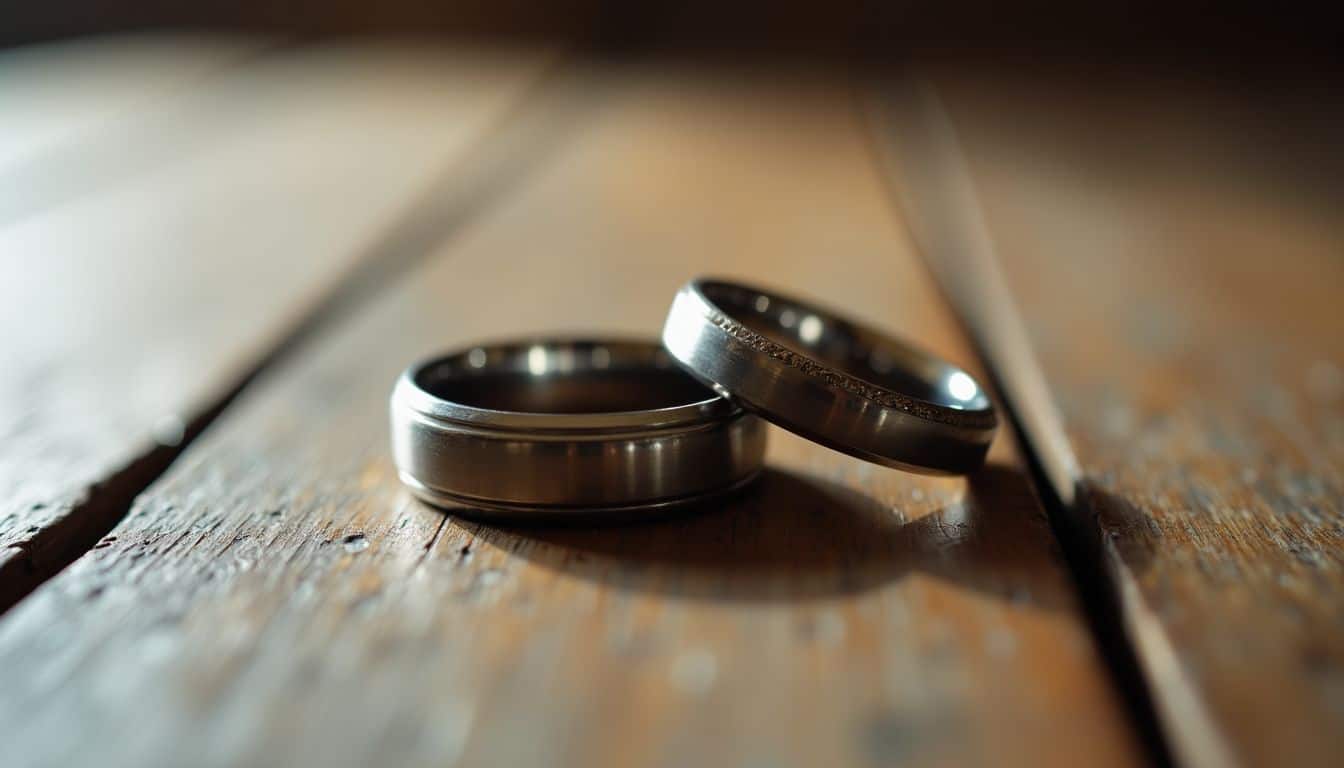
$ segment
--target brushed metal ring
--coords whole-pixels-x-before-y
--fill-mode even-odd
[[[765,423],[680,371],[655,343],[623,340],[566,340],[544,339],[473,347],[415,364],[398,377],[390,402],[393,455],[401,479],[421,500],[478,517],[560,518],[639,515],[733,489],[750,481],[762,468],[766,437]]]
[[[993,405],[983,389],[968,373],[928,353],[813,304],[776,293],[732,282],[702,278],[690,281],[676,295],[663,331],[663,346],[691,374],[770,421],[814,441],[865,460],[910,471],[938,474],[966,474],[982,464],[998,422]]]

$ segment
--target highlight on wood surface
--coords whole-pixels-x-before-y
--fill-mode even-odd
[[[0,497],[0,607],[6,606],[96,542],[198,426],[271,353],[289,343],[311,314],[361,274],[366,252],[429,187],[443,208],[436,220],[449,221],[453,203],[486,187],[470,163],[482,154],[481,139],[543,73],[548,53],[369,47],[301,49],[239,64],[243,72],[218,76],[188,99],[179,93],[145,105],[126,96],[133,126],[159,125],[147,134],[113,129],[114,141],[54,138],[42,157],[62,158],[70,141],[84,154],[138,155],[155,160],[94,188],[89,194],[0,226],[0,428],[6,439],[0,471],[10,491]],[[14,90],[21,124],[46,125],[69,111],[56,83]],[[144,64],[135,58],[105,79],[141,82],[162,68],[187,71],[206,52],[187,47],[188,54]],[[166,137],[191,132],[191,150],[157,158]],[[4,178],[10,191],[28,190],[29,167],[19,163]],[[61,172],[73,176],[88,170],[77,164]],[[90,74],[77,67],[71,78],[84,82]]]

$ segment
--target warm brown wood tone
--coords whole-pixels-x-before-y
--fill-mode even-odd
[[[421,191],[451,169],[454,177],[437,193],[450,194],[457,179],[472,179],[469,152],[543,70],[540,56],[366,47],[300,50],[272,57],[211,96],[192,96],[219,126],[176,163],[124,180],[112,190],[77,199],[0,229],[0,477],[0,610],[95,541],[168,458],[187,425],[232,390],[350,270]],[[150,154],[153,147],[107,147],[108,151]]]
[[[1340,217],[1339,113],[1303,91],[1256,94],[1245,102],[1152,83],[1057,89],[949,78],[941,89],[963,141],[992,234],[1077,460],[1082,506],[1098,518],[1109,568],[1120,590],[1125,617],[1176,754],[1190,765],[1340,765],[1344,760],[1344,343],[1340,297],[1344,289],[1344,229]]]
[[[654,336],[677,285],[700,271],[741,276],[829,301],[974,367],[956,325],[902,237],[845,87],[721,72],[713,81],[650,71],[593,81],[601,100],[582,133],[518,191],[448,244],[425,267],[250,387],[95,549],[25,600],[0,622],[0,668],[8,670],[0,703],[0,744],[24,758],[140,764],[791,765],[1126,765],[1138,761],[1137,748],[1107,679],[1009,435],[999,438],[990,468],[970,479],[920,477],[868,465],[775,431],[768,473],[750,492],[693,516],[655,524],[593,529],[502,529],[463,521],[417,503],[398,486],[386,448],[386,398],[398,370],[421,355],[482,339],[574,330]]]

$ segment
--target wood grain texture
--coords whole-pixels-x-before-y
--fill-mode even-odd
[[[1344,191],[1338,143],[1342,112],[1301,88],[1238,95],[1152,82],[1071,87],[952,78],[942,88],[969,157],[989,226],[1075,453],[1081,502],[1096,517],[1128,624],[1177,755],[1189,765],[1339,765],[1344,759],[1344,365],[1339,298],[1344,288],[1344,229],[1337,214]]]
[[[678,520],[605,529],[498,528],[467,522],[417,503],[399,487],[387,451],[386,402],[394,377],[408,362],[442,348],[529,333],[602,332],[655,336],[675,288],[696,272],[737,275],[815,297],[916,339],[965,366],[975,367],[951,317],[902,238],[846,90],[841,84],[722,72],[712,80],[652,70],[593,77],[600,104],[584,131],[525,185],[373,305],[261,379],[145,494],[111,536],[0,620],[0,668],[10,670],[0,702],[0,740],[17,766],[96,760],[103,765],[882,765],[1128,765],[1139,759],[1009,436],[1000,436],[989,468],[971,479],[919,477],[865,464],[774,430],[767,476],[743,495]]]
[[[462,50],[454,53],[366,47],[300,50],[254,67],[250,88],[235,82],[210,110],[230,116],[228,126],[170,168],[129,179],[110,190],[35,215],[0,231],[0,553],[0,608],[75,555],[90,530],[95,542],[151,478],[145,461],[167,461],[160,446],[175,447],[192,421],[229,393],[352,269],[414,198],[467,153],[540,73],[544,55]]]

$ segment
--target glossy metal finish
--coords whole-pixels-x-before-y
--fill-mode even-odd
[[[702,279],[689,282],[676,296],[663,332],[663,345],[686,370],[765,418],[809,439],[869,461],[908,470],[933,473],[967,473],[981,465],[998,423],[988,396],[967,373],[931,355],[813,305],[795,299],[733,283]]]
[[[738,487],[753,478],[762,467],[766,428],[761,421],[680,371],[657,345],[640,341],[540,341],[472,348],[412,366],[399,378],[390,401],[394,458],[403,481],[423,500],[483,517],[520,516],[559,519],[592,515],[639,515]]]

